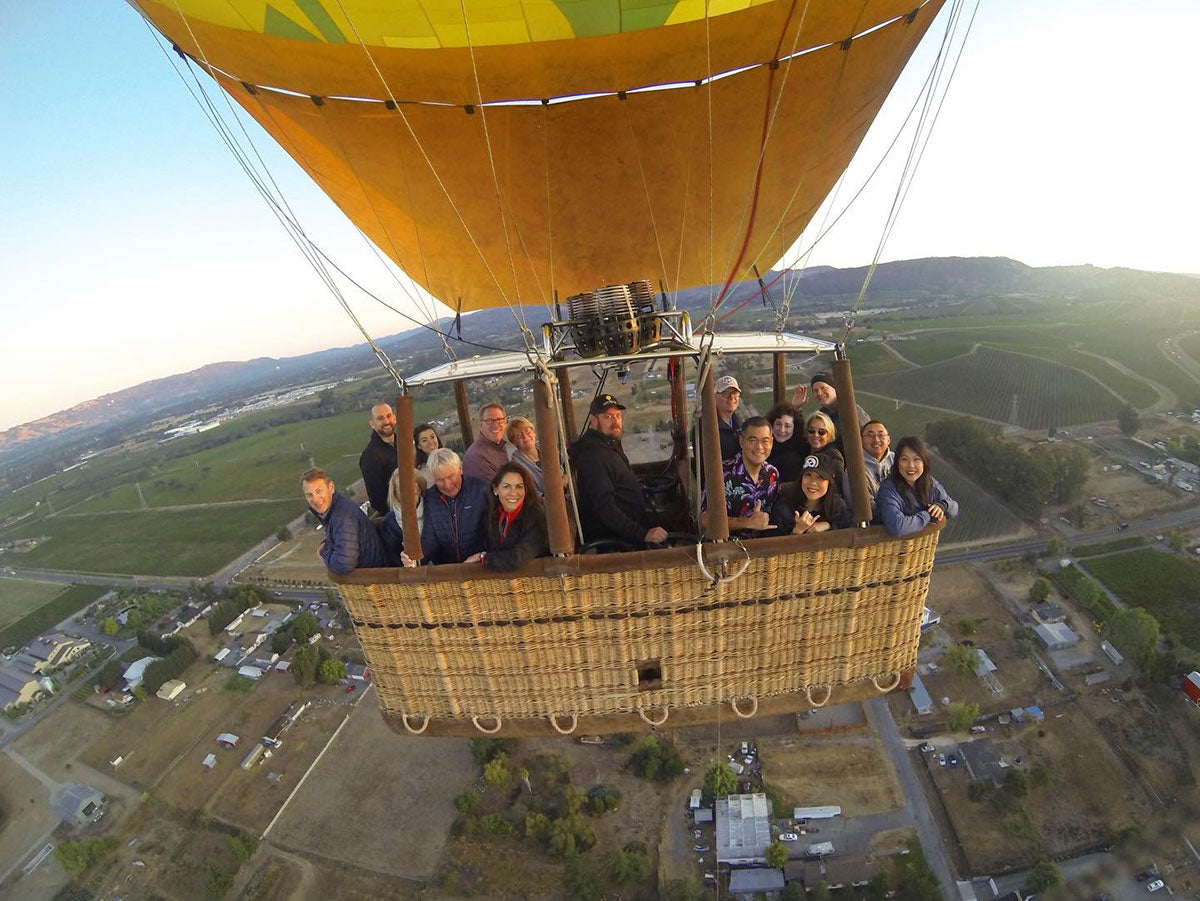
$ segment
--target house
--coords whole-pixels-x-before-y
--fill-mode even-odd
[[[831,889],[836,889],[849,886],[862,887],[866,885],[878,870],[872,863],[868,863],[864,857],[850,857],[827,859],[825,863],[825,880]]]
[[[223,663],[231,654],[231,649],[227,647],[218,651],[214,656],[214,662],[219,663]]]
[[[1033,627],[1034,634],[1047,650],[1059,650],[1074,646],[1079,643],[1080,639],[1069,627],[1061,623],[1053,624],[1040,624]]]
[[[732,870],[730,874],[729,889],[730,894],[738,894],[755,895],[761,893],[782,891],[785,886],[783,870],[757,867]]]
[[[70,825],[82,827],[99,820],[104,812],[105,796],[95,788],[79,783],[71,783],[66,786],[58,802],[58,808],[62,820]]]
[[[88,649],[89,642],[82,639],[74,639],[60,634],[34,639],[25,649],[25,653],[37,661],[34,671],[40,674],[57,669],[76,659]]]
[[[370,675],[368,667],[350,663],[347,667],[347,674],[349,678],[360,681],[365,681],[369,679]]]
[[[914,674],[912,684],[909,690],[910,697],[918,715],[927,715],[933,712],[933,701],[922,681],[919,674]]]
[[[1065,613],[1062,607],[1055,603],[1048,601],[1044,601],[1033,606],[1031,610],[1032,615],[1035,621],[1041,624],[1046,625],[1061,623],[1065,621]]]
[[[227,749],[234,749],[240,742],[240,737],[234,734],[228,733],[222,733],[217,736],[216,740],[218,744]]]
[[[161,685],[157,693],[157,697],[169,701],[174,699],[180,695],[186,688],[186,684],[180,680],[176,679],[171,679]]]
[[[144,677],[145,670],[159,658],[152,656],[146,656],[130,664],[126,669],[123,677],[126,685],[126,690],[131,691],[141,685]]]
[[[48,677],[40,676],[34,672],[32,663],[26,659],[21,659],[25,655],[20,655],[0,667],[0,702],[6,710],[16,706],[28,704],[42,696],[53,692],[53,683]]]
[[[923,607],[922,619],[919,630],[924,631],[940,622],[940,614],[936,614],[929,607]]]
[[[253,666],[240,666],[237,671],[237,675],[250,680],[255,681],[261,678],[263,674],[263,670]]]
[[[764,793],[731,795],[717,800],[715,806],[716,830],[716,854],[718,864],[765,864],[765,852],[772,839],[767,799]]]
[[[1044,721],[1045,715],[1041,708],[1037,706],[1030,706],[1025,708],[1025,713],[1028,718],[1035,722],[1040,723]]]

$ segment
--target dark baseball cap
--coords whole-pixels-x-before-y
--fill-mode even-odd
[[[589,415],[599,415],[610,409],[615,408],[621,410],[627,409],[612,395],[607,393],[597,396],[591,403],[589,410]]]

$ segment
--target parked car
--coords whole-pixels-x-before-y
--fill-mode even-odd
[[[975,734],[980,734],[986,732],[986,727],[981,725],[974,725],[969,728],[969,732]]]
[[[702,833],[700,829],[696,829],[694,830],[693,831],[693,837],[698,839],[700,838]]]
[[[710,850],[710,846],[707,844],[695,844],[692,851],[700,853],[707,852]]]
[[[939,766],[946,767],[946,755],[943,753],[939,753],[937,758]]]
[[[355,684],[350,684],[345,687],[344,692],[348,694],[354,692],[356,688]]]
[[[1121,522],[1116,528],[1117,531],[1122,531],[1127,530],[1131,525],[1127,522]]]
[[[928,753],[933,752],[935,749],[933,745],[927,742],[920,745],[919,749],[921,752]]]
[[[787,832],[789,833],[782,833],[779,837],[780,842],[792,842],[799,841],[800,836],[795,833]]]
[[[959,759],[957,755],[953,753],[948,756],[947,762],[950,767],[956,767],[959,763]]]
[[[1156,892],[1165,887],[1165,882],[1161,879],[1156,879],[1146,884],[1146,890],[1149,892]]]

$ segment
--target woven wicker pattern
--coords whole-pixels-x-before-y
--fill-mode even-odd
[[[465,582],[345,584],[341,586],[386,714],[433,718],[587,716],[703,706],[739,698],[763,698],[839,686],[877,678],[885,686],[896,673],[915,667],[921,615],[937,540],[936,530],[906,540],[752,557],[746,571],[733,582],[711,587],[695,564],[576,575],[473,579]]]

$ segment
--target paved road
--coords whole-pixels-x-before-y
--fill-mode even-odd
[[[869,722],[883,742],[896,770],[902,791],[906,799],[906,807],[915,822],[924,854],[937,877],[945,900],[958,897],[955,881],[921,784],[914,770],[910,752],[906,749],[884,697],[875,697],[864,702],[863,706]]]

